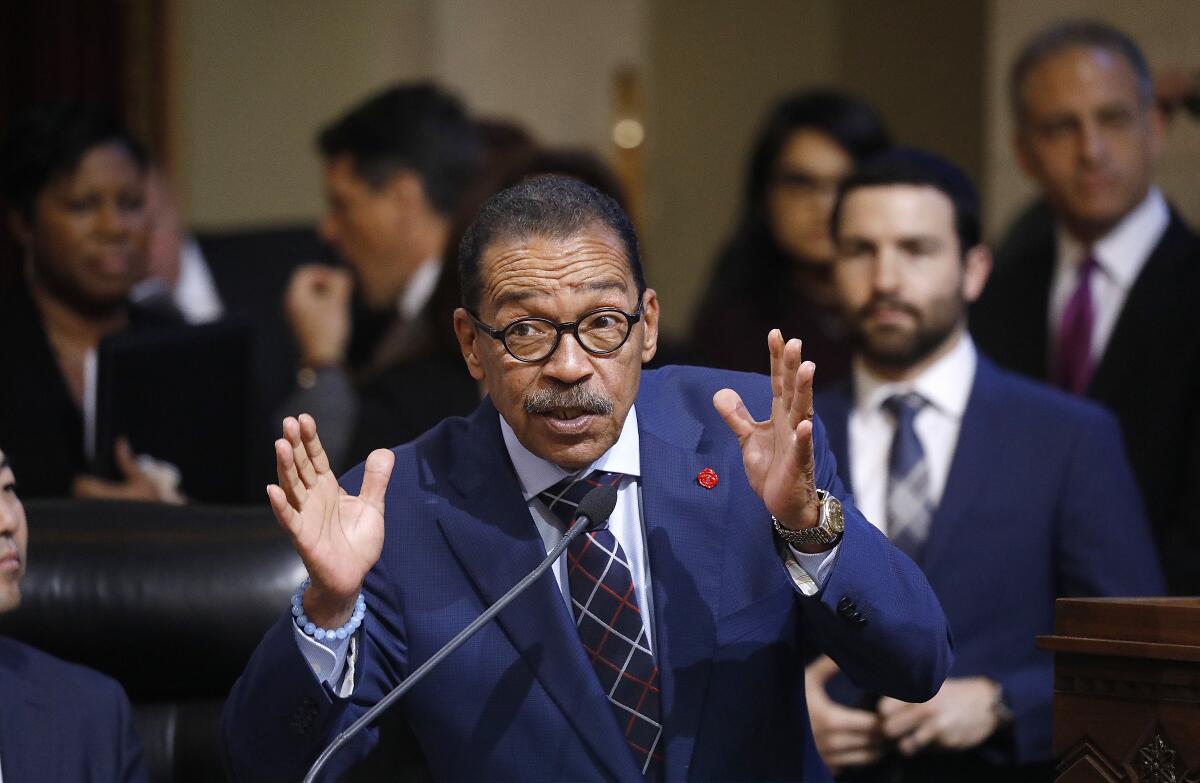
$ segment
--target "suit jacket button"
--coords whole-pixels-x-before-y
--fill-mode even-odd
[[[840,599],[837,605],[838,611],[844,615],[846,613],[855,610],[855,602],[848,596],[844,595]]]
[[[861,626],[865,625],[867,622],[867,618],[860,613],[856,613],[853,619],[853,621],[856,625]]]

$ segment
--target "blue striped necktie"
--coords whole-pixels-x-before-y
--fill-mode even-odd
[[[930,495],[930,478],[924,450],[914,427],[915,417],[929,402],[915,392],[890,396],[882,405],[895,417],[896,427],[889,455],[889,470],[886,500],[888,535],[895,545],[915,560],[919,559],[929,532],[933,511]]]

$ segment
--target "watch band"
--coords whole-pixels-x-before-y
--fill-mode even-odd
[[[796,546],[809,546],[814,545],[823,546],[835,543],[840,539],[844,529],[844,523],[840,501],[824,490],[817,489],[817,494],[820,505],[820,515],[817,526],[800,530],[795,530],[785,527],[772,515],[772,520],[776,535],[789,544]]]

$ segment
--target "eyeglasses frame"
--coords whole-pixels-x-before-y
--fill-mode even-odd
[[[495,328],[485,323],[471,310],[465,310],[479,330],[501,343],[507,353],[516,360],[528,364],[534,364],[546,360],[554,354],[560,344],[563,333],[569,330],[584,351],[595,356],[606,356],[617,352],[626,344],[636,325],[641,319],[643,315],[642,297],[639,296],[639,304],[634,312],[630,313],[616,307],[600,307],[583,313],[571,322],[556,322],[550,319],[537,316],[527,316],[513,320],[500,329]],[[586,319],[600,312],[612,312],[621,314],[628,321],[628,329],[622,341],[612,349],[604,351],[597,351],[588,347],[579,339],[578,326]],[[503,334],[517,323],[535,321],[548,324],[556,330],[554,344],[546,354],[536,359],[525,359],[518,356],[510,349]]]

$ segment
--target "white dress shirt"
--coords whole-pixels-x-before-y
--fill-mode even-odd
[[[977,354],[971,338],[964,331],[952,349],[910,382],[898,383],[884,381],[871,373],[859,360],[855,360],[853,370],[855,398],[848,425],[849,455],[852,485],[858,509],[878,528],[887,535],[886,497],[889,473],[889,454],[896,428],[896,420],[883,407],[884,400],[893,395],[914,391],[929,402],[915,417],[914,428],[923,448],[929,471],[930,503],[936,508],[942,497],[976,370]]]
[[[1108,234],[1093,245],[1090,251],[1098,264],[1091,277],[1090,287],[1094,317],[1090,351],[1093,366],[1097,365],[1105,350],[1129,292],[1149,257],[1168,227],[1170,216],[1168,205],[1160,190],[1153,185],[1144,200],[1123,218]],[[1051,290],[1048,330],[1050,355],[1054,354],[1063,312],[1078,284],[1078,271],[1089,250],[1060,225],[1056,229],[1056,265]]]
[[[435,291],[443,261],[435,256],[423,261],[412,273],[397,301],[397,313],[403,322],[411,322],[418,316]]]
[[[651,650],[655,649],[651,576],[646,547],[640,496],[640,441],[635,407],[631,407],[617,442],[579,474],[584,476],[596,469],[627,474],[619,483],[617,503],[608,521],[609,528],[624,550],[630,564],[638,607],[647,624],[647,633]],[[505,445],[533,520],[548,554],[563,536],[562,525],[537,495],[571,473],[535,455],[522,445],[508,423],[500,416],[500,425]],[[319,681],[333,684],[342,698],[349,696],[353,687],[354,648],[350,640],[319,642],[293,625],[294,633],[301,651]],[[840,544],[829,551],[812,554],[789,550],[807,579],[794,578],[799,588],[808,595],[816,592],[825,581],[840,549]],[[570,595],[565,554],[552,567],[569,611]],[[352,675],[343,678],[343,667]]]

